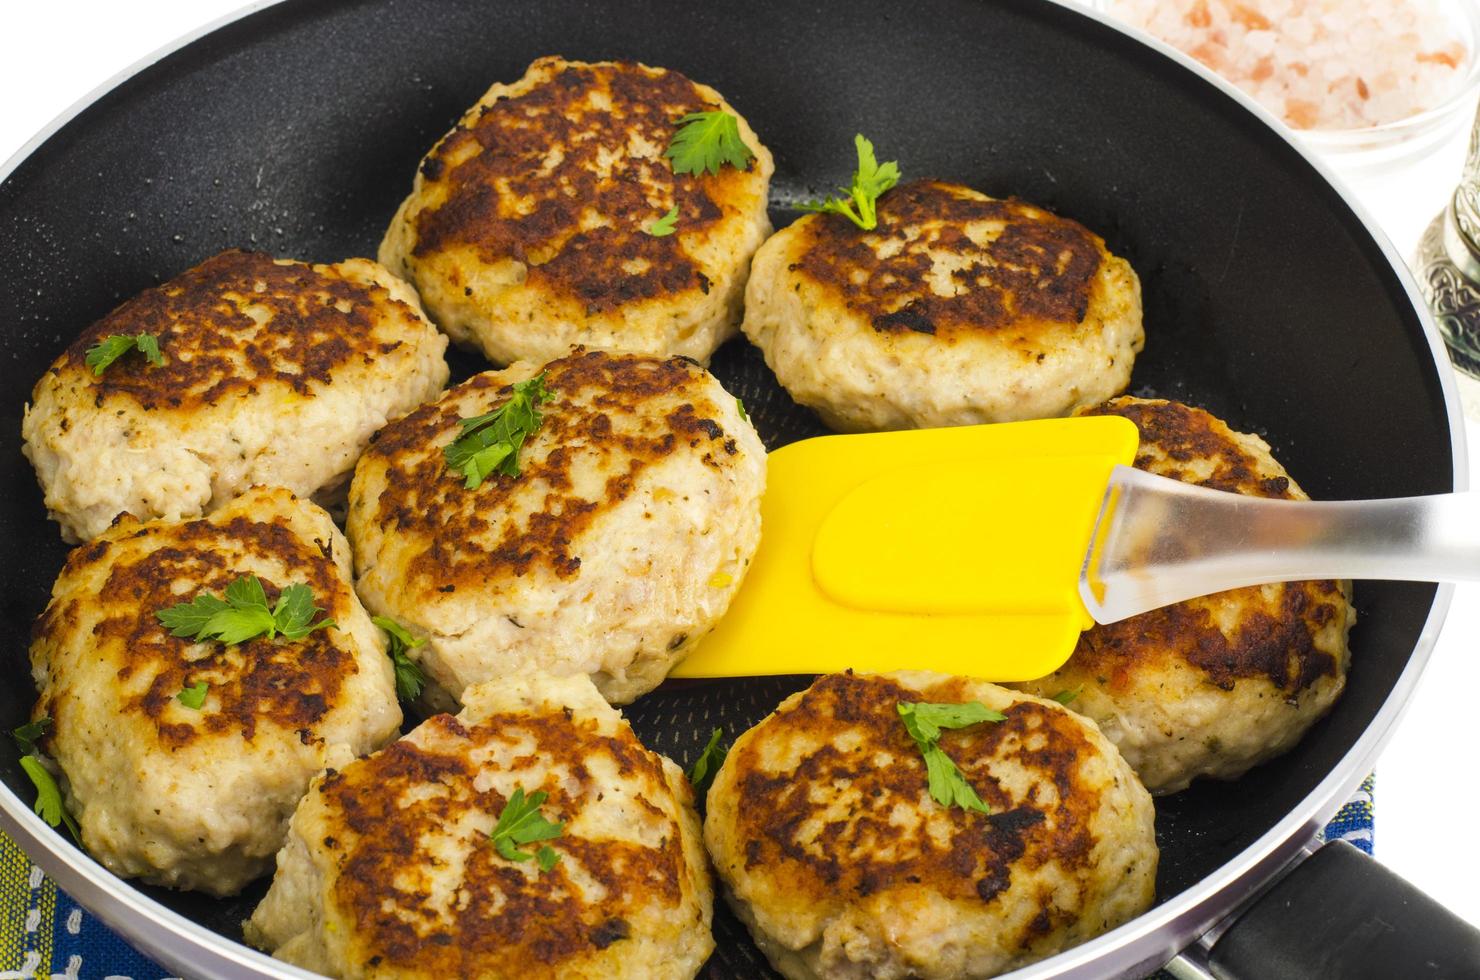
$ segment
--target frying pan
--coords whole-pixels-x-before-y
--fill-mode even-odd
[[[0,326],[8,356],[0,365],[0,540],[4,540],[0,727],[23,723],[33,699],[26,658],[29,623],[41,610],[66,552],[17,443],[24,394],[74,333],[125,298],[226,247],[246,246],[319,262],[372,254],[424,151],[493,80],[514,80],[536,55],[642,59],[716,86],[749,120],[778,160],[771,201],[778,227],[795,217],[787,205],[845,179],[852,134],[863,131],[910,176],[947,176],[997,196],[1017,195],[1084,222],[1133,263],[1143,279],[1148,347],[1136,365],[1132,393],[1186,399],[1268,439],[1297,480],[1317,498],[1391,497],[1464,489],[1463,431],[1442,345],[1396,255],[1337,188],[1249,101],[1183,57],[1075,9],[1042,0],[855,0],[840,8],[775,0],[729,3],[569,0],[291,0],[243,15],[167,53],[94,99],[10,162],[0,187]],[[1397,885],[1351,885],[1380,870],[1327,848],[1275,887],[1289,935],[1259,933],[1260,907],[1229,930],[1226,918],[1306,851],[1316,832],[1368,771],[1430,654],[1451,590],[1422,584],[1359,583],[1350,683],[1338,706],[1292,752],[1232,783],[1204,782],[1156,804],[1161,861],[1156,907],[1124,927],[1021,973],[1021,977],[1145,975],[1170,959],[1179,975],[1243,975],[1242,947],[1295,956],[1317,921],[1333,918],[1354,943],[1364,934],[1360,914],[1402,923],[1399,907],[1359,913],[1362,903],[1395,900]],[[266,884],[224,901],[119,881],[30,812],[31,791],[9,739],[0,740],[0,825],[83,904],[185,977],[304,975],[234,943]],[[737,734],[810,679],[785,677],[663,687],[626,711],[648,746],[686,761],[715,724]],[[736,340],[717,353],[712,369],[745,403],[770,447],[823,431],[812,415],[790,403],[751,348]],[[735,921],[718,908],[710,977],[759,977],[770,972]],[[1415,896],[1418,924],[1398,927],[1433,949],[1480,957],[1457,922]],[[1288,906],[1312,878],[1347,889],[1339,902]],[[457,354],[454,378],[484,366]]]

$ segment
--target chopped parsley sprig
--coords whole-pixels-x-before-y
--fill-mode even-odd
[[[670,160],[675,174],[717,174],[722,166],[727,164],[738,169],[746,169],[754,155],[740,135],[737,117],[723,110],[690,113],[677,120],[678,127],[664,156]]]
[[[443,450],[448,467],[464,475],[466,489],[475,489],[493,472],[515,477],[519,475],[519,452],[527,437],[538,429],[543,419],[539,406],[554,396],[545,386],[545,373],[513,385],[513,392],[508,401],[492,411],[475,417],[459,419],[462,434]]]
[[[29,722],[13,730],[12,735],[22,755],[39,755],[37,744],[52,724],[51,717],[44,717]]]
[[[227,645],[238,644],[262,635],[272,640],[279,634],[290,640],[299,640],[320,629],[338,627],[334,620],[328,618],[313,623],[314,616],[324,611],[315,605],[311,589],[307,584],[289,585],[282,590],[275,605],[269,607],[263,585],[254,574],[236,579],[226,588],[224,599],[203,592],[191,600],[156,612],[156,618],[175,636],[199,641],[215,639]]]
[[[80,840],[80,829],[71,814],[67,811],[62,793],[55,778],[44,762],[36,744],[53,724],[49,717],[43,717],[27,723],[13,730],[12,736],[22,754],[19,763],[35,788],[37,796],[34,805],[34,810],[46,823],[54,828],[65,824],[75,839]]]
[[[645,233],[654,237],[665,237],[673,234],[676,229],[676,223],[679,216],[679,208],[676,203],[669,211],[649,225],[644,228]]]
[[[877,225],[876,203],[879,197],[897,184],[900,178],[900,172],[896,160],[879,164],[876,159],[873,144],[861,134],[857,134],[854,141],[859,162],[849,187],[839,187],[846,197],[806,202],[800,205],[801,210],[808,211],[837,213],[846,217],[863,230],[873,230]]]
[[[990,812],[989,807],[983,802],[956,765],[940,746],[939,739],[943,729],[958,729],[984,722],[1002,722],[1006,716],[976,701],[961,704],[897,702],[897,710],[908,732],[919,748],[926,764],[929,792],[936,802],[947,807],[954,805],[985,814]]]
[[[164,364],[156,336],[148,333],[141,333],[135,336],[113,334],[88,348],[85,354],[85,364],[92,368],[95,376],[101,375],[115,361],[130,351],[136,350],[143,354],[149,363],[157,367]]]
[[[727,756],[727,749],[719,743],[724,733],[722,728],[715,728],[705,747],[689,768],[688,777],[696,795],[702,795],[706,793]]]
[[[535,858],[541,872],[549,872],[560,861],[560,853],[547,845],[541,846],[537,852],[520,851],[519,846],[557,838],[563,833],[564,823],[547,821],[538,811],[547,797],[547,792],[538,791],[526,797],[522,787],[516,787],[506,803],[490,836],[499,854],[508,860],[520,862]]]
[[[181,691],[177,693],[176,699],[186,707],[197,710],[202,709],[208,690],[208,684],[202,680],[194,684],[182,687]]]
[[[393,664],[396,690],[399,700],[412,701],[419,696],[425,683],[425,676],[419,665],[408,656],[407,651],[423,645],[426,641],[424,637],[415,637],[393,618],[375,616],[371,621],[388,635],[387,653]]]

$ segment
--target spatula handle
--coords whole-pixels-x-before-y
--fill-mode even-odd
[[[1108,623],[1183,600],[1243,586],[1318,579],[1370,579],[1422,581],[1480,581],[1480,494],[1467,493],[1362,501],[1301,501],[1273,500],[1211,490],[1120,466],[1114,471],[1081,576],[1080,593],[1096,622]]]

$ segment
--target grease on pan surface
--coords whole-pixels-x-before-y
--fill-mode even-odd
[[[425,158],[379,249],[382,263],[415,284],[429,313],[455,341],[478,347],[495,364],[555,359],[575,344],[656,354],[682,354],[706,362],[716,347],[736,331],[749,260],[771,229],[765,206],[772,158],[741,117],[739,132],[755,157],[744,171],[725,165],[716,174],[676,175],[663,155],[682,115],[719,109],[739,116],[714,90],[673,71],[625,62],[581,63],[548,56],[534,62],[519,82],[494,85]],[[658,238],[644,230],[676,205],[679,212],[675,233]]]
[[[1231,779],[1292,747],[1312,724],[1328,712],[1344,688],[1350,658],[1347,637],[1355,619],[1348,582],[1320,581],[1250,587],[1190,600],[1084,632],[1067,665],[1046,678],[1013,686],[1046,698],[1065,690],[1080,692],[1069,707],[1092,718],[1120,750],[1152,793],[1178,792],[1197,776]],[[1118,414],[1133,420],[1142,433],[1136,466],[1152,473],[1229,492],[1287,499],[1308,499],[1258,436],[1235,432],[1209,413],[1173,401],[1117,398],[1087,414]]]
[[[429,642],[411,651],[429,675],[428,703],[448,709],[470,683],[536,671],[589,675],[612,703],[624,703],[652,689],[727,609],[760,539],[760,500],[765,480],[765,449],[732,397],[704,369],[685,359],[579,350],[539,369],[527,364],[478,375],[382,431],[357,468],[350,495],[347,531],[355,549],[357,589],[371,611],[399,620]],[[519,476],[494,476],[472,491],[447,465],[442,449],[458,435],[457,419],[480,415],[507,401],[514,383],[530,377],[543,370],[552,399],[541,406],[545,421],[522,447]]]
[[[1092,725],[1053,702],[1025,696],[985,682],[920,672],[883,675],[830,674],[782,703],[775,713],[737,739],[708,795],[705,838],[728,900],[774,966],[789,978],[919,977],[924,978],[989,977],[1075,945],[1141,914],[1152,902],[1157,860],[1151,799],[1114,748]],[[971,702],[1006,713],[1007,720],[943,733],[940,744],[992,811],[989,815],[943,807],[928,797],[925,764],[895,710],[900,701]]]
[[[1061,416],[1121,392],[1143,343],[1139,280],[1128,263],[1108,252],[1102,239],[1082,226],[1022,202],[995,200],[961,185],[920,180],[894,189],[878,200],[879,227],[866,233],[838,215],[807,215],[773,236],[756,255],[746,296],[744,333],[765,352],[766,361],[795,401],[814,408],[833,429],[855,431],[957,425]]]
[[[476,685],[466,693],[467,706],[458,716],[436,715],[393,746],[318,779],[295,814],[274,884],[246,927],[248,939],[288,961],[337,977],[624,977],[694,977],[714,946],[710,934],[712,890],[689,785],[674,763],[646,749],[586,679],[537,676]],[[545,843],[559,853],[559,862],[543,873],[534,860],[515,862],[500,856],[488,836],[515,789],[549,794],[539,812],[565,829]]]
[[[48,508],[68,541],[87,540],[104,530],[118,513],[177,519],[199,516],[259,483],[330,501],[340,494],[360,452],[381,425],[435,395],[447,381],[446,341],[422,315],[414,291],[372,261],[354,258],[335,265],[312,265],[228,250],[127,301],[82,333],[36,385],[22,426],[23,450],[37,470]],[[156,336],[165,363],[156,367],[138,355],[125,355],[97,376],[85,363],[86,349],[110,334]]]
[[[95,540],[72,551],[35,630],[30,657],[40,696],[34,715],[55,720],[46,748],[66,776],[67,797],[89,852],[117,875],[220,895],[231,894],[268,871],[286,832],[287,820],[314,775],[327,764],[341,764],[394,738],[401,721],[384,642],[350,587],[348,544],[324,511],[284,490],[256,488],[199,521],[140,523],[127,516]],[[318,630],[299,642],[258,638],[233,646],[172,637],[154,614],[205,591],[219,596],[233,580],[249,573],[260,577],[271,603],[284,586],[303,582],[338,628]],[[208,688],[200,709],[188,708],[176,698],[184,687],[203,682]]]

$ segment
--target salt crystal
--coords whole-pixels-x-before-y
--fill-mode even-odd
[[[1458,90],[1471,56],[1438,0],[1391,0],[1377,18],[1370,7],[1347,0],[1108,0],[1109,12],[1185,51],[1241,87],[1296,128],[1351,129],[1393,122],[1434,107]]]

